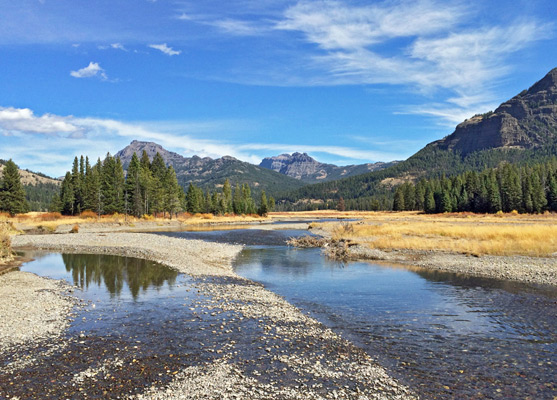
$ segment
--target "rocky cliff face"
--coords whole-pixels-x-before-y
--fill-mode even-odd
[[[263,159],[259,167],[267,168],[299,180],[309,183],[323,182],[360,174],[385,168],[397,162],[384,163],[380,162],[360,165],[352,165],[341,167],[331,164],[322,163],[315,160],[306,153],[296,153],[290,154],[283,154],[276,156]]]
[[[557,138],[557,67],[528,90],[521,93],[510,100],[502,104],[493,112],[475,116],[458,125],[454,133],[434,143],[439,149],[458,151],[464,156],[475,151],[493,148],[514,148],[529,149],[553,143]]]

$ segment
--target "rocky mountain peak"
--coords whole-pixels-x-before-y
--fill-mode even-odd
[[[475,116],[458,125],[453,133],[445,138],[432,144],[442,149],[460,152],[463,156],[479,150],[494,148],[515,148],[528,149],[552,143],[557,139],[557,68],[555,68],[528,90],[522,92],[508,101],[501,104],[495,111]]]

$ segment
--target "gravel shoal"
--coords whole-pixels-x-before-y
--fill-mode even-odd
[[[155,383],[141,393],[130,397],[137,399],[329,399],[412,399],[417,397],[409,389],[395,380],[366,353],[261,285],[236,275],[230,265],[243,246],[205,242],[137,233],[79,233],[54,235],[20,236],[14,238],[13,245],[18,248],[28,247],[70,253],[97,253],[129,256],[147,259],[165,264],[193,277],[195,290],[200,295],[198,307],[190,310],[201,319],[215,319],[212,335],[205,339],[220,343],[218,347],[202,344],[210,353],[212,358],[177,370],[172,380],[162,387]],[[122,368],[115,363],[109,363],[75,376],[86,377],[85,384],[94,384],[87,377],[100,371]]]
[[[36,343],[59,336],[69,325],[68,315],[75,303],[73,299],[65,294],[70,286],[60,281],[39,277],[30,273],[17,271],[0,275],[0,331],[0,352],[18,345],[32,341]]]
[[[429,251],[407,251],[401,250],[389,252],[358,246],[354,246],[348,249],[348,257],[353,260],[377,260],[391,262],[403,263],[424,268],[483,277],[546,285],[557,286],[557,257],[549,258],[518,256],[494,256],[486,255],[478,257],[469,255]]]

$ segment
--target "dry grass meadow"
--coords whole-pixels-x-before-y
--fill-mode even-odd
[[[305,217],[324,218],[333,218],[338,217],[362,220],[356,221],[313,223],[311,228],[323,230],[336,239],[346,239],[373,248],[383,250],[423,250],[444,251],[476,255],[522,255],[542,257],[557,255],[557,214],[521,215],[515,213],[503,214],[483,214],[460,213],[427,215],[414,212],[320,212],[315,214],[305,213]]]
[[[259,222],[268,219],[257,215],[245,215],[237,216],[233,215],[215,216],[212,214],[195,214],[181,213],[171,219],[167,217],[146,215],[140,218],[122,214],[104,215],[99,218],[94,212],[86,211],[79,215],[73,216],[64,216],[59,213],[45,212],[32,212],[24,214],[19,214],[13,217],[6,213],[0,213],[0,224],[11,224],[22,229],[36,229],[45,232],[54,232],[59,226],[72,226],[77,232],[80,226],[89,225],[120,226],[125,225],[131,227],[136,227],[140,228],[144,225],[157,226],[164,226],[171,223],[188,226],[193,226],[211,223],[212,224],[240,223]]]

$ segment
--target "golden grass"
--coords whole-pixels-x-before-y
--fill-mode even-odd
[[[0,263],[8,261],[12,258],[11,243],[10,236],[12,229],[9,223],[0,223]]]
[[[455,214],[429,215],[413,213],[374,213],[366,216],[362,221],[354,222],[313,224],[312,228],[319,228],[328,232],[336,239],[348,239],[377,249],[386,250],[402,249],[409,250],[437,250],[479,255],[511,255],[550,256],[557,252],[557,214],[533,215],[518,215],[514,214],[494,215]]]
[[[103,224],[111,224],[120,225],[124,224],[137,227],[143,224],[152,223],[162,226],[171,222],[178,222],[184,225],[195,225],[211,223],[235,223],[258,222],[268,219],[254,214],[252,215],[242,215],[238,216],[234,215],[215,216],[212,214],[194,214],[182,213],[170,219],[167,214],[164,218],[161,214],[156,217],[152,215],[145,215],[140,218],[122,214],[104,215],[100,218],[94,213],[90,211],[85,211],[77,216],[63,216],[59,213],[50,213],[33,212],[25,214],[21,214],[11,217],[6,213],[0,213],[0,223],[12,223],[22,227],[41,229],[41,230],[53,232],[61,225],[69,225],[73,226]]]

